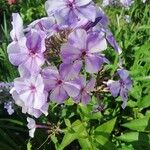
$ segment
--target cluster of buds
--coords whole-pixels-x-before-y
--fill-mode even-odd
[[[84,104],[90,103],[91,95],[95,93],[95,87],[98,86],[97,80],[99,73],[102,69],[104,64],[110,63],[103,53],[107,48],[108,44],[113,47],[117,54],[121,55],[121,50],[112,34],[108,28],[108,20],[102,9],[96,6],[92,0],[61,0],[57,1],[53,0],[47,0],[45,6],[48,16],[37,20],[28,25],[24,30],[23,25],[23,21],[21,17],[18,13],[14,13],[12,22],[13,28],[10,34],[13,41],[8,46],[7,52],[8,52],[10,62],[17,67],[21,77],[14,79],[14,85],[10,92],[16,104],[22,107],[22,112],[27,113],[37,118],[43,114],[48,115],[48,110],[49,102],[54,101],[58,103],[62,103],[70,97],[77,103],[81,102]],[[114,97],[120,95],[124,101],[123,108],[125,107],[128,93],[131,86],[131,80],[126,70],[120,67],[118,73],[121,79],[118,81],[114,81],[110,80],[105,83],[101,82],[110,89],[110,91]]]

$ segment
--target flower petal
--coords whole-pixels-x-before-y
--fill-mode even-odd
[[[51,92],[50,99],[53,100],[54,100],[59,103],[63,103],[65,99],[66,100],[68,97],[68,95],[64,88],[62,86],[58,86]]]
[[[83,6],[88,4],[92,2],[92,0],[75,0],[75,5],[78,6]]]
[[[67,94],[71,97],[75,97],[79,95],[80,89],[80,85],[76,84],[75,83],[70,81],[71,82],[66,82],[63,84],[63,88],[66,90]]]
[[[118,81],[109,80],[107,83],[107,87],[108,86],[111,93],[113,97],[117,97],[120,91],[121,87],[120,86],[120,82]]]
[[[86,47],[87,35],[86,31],[82,29],[77,29],[71,33],[68,38],[69,40],[70,45],[71,45],[81,50],[84,49],[86,50]]]
[[[83,92],[81,98],[81,102],[86,105],[87,104],[88,104],[91,98],[89,94],[85,92]]]
[[[82,19],[86,18],[90,20],[88,21],[90,21],[94,22],[96,17],[96,7],[93,5],[85,5],[87,6],[80,7],[79,6],[77,10],[78,10],[76,13],[78,17]]]
[[[60,66],[60,67],[59,71],[62,78],[66,80],[73,79],[79,75],[82,65],[82,61],[78,60],[73,63],[62,63]]]
[[[89,82],[87,84],[85,88],[86,91],[89,92],[93,91],[96,83],[96,79],[95,78],[91,78]]]
[[[45,8],[49,16],[51,16],[57,11],[65,8],[66,6],[66,2],[63,0],[55,1],[57,0],[47,0],[45,4]]]
[[[76,48],[73,46],[69,44],[63,44],[61,48],[61,60],[62,58],[63,62],[70,63],[80,58],[81,52],[78,48]]]
[[[124,88],[121,88],[120,92],[120,96],[123,102],[122,106],[123,110],[126,106],[127,101],[128,97],[128,90]]]
[[[105,38],[98,33],[93,33],[89,35],[88,40],[88,49],[91,53],[95,53],[100,52],[106,49],[107,49],[107,43]]]
[[[13,22],[12,20],[13,29],[10,33],[11,38],[15,41],[21,40],[19,39],[23,37],[24,37],[23,30],[23,21],[21,17],[18,13],[14,13],[12,14]]]
[[[28,54],[27,50],[23,48],[21,49],[20,45],[17,43],[13,43],[9,44],[7,48],[8,56],[10,61],[13,65],[18,66],[19,65],[27,59],[28,55]]]
[[[100,69],[103,63],[104,63],[104,59],[97,54],[88,54],[85,58],[85,67],[87,72],[92,73],[97,73]]]
[[[129,76],[129,74],[127,70],[123,69],[118,69],[117,72],[122,80],[126,80]]]
[[[26,42],[27,48],[30,50],[28,51],[32,51],[36,53],[39,52],[44,52],[45,50],[45,48],[42,44],[42,38],[38,32],[36,30],[32,29],[27,35],[27,44]]]

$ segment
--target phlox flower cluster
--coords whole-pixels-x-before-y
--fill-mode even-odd
[[[10,92],[17,105],[21,107],[23,113],[27,113],[37,118],[43,114],[48,115],[48,110],[49,102],[54,101],[58,103],[62,103],[66,100],[71,97],[75,103],[81,103],[85,104],[89,103],[93,91],[96,91],[97,83],[97,75],[102,69],[104,64],[110,63],[108,59],[106,58],[104,53],[109,45],[120,55],[122,51],[108,27],[108,20],[102,9],[95,5],[92,0],[46,0],[45,7],[48,16],[34,21],[26,27],[24,29],[22,17],[17,13],[13,13],[12,18],[12,24],[13,28],[10,34],[13,41],[8,46],[7,50],[10,62],[17,67],[20,75],[20,77],[14,79],[13,87]],[[122,108],[124,108],[127,98],[128,92],[131,86],[131,81],[126,70],[122,68],[117,71],[120,77],[120,81],[114,81],[110,80],[107,84],[113,96],[115,97],[120,95],[124,103]],[[29,125],[30,130],[35,128]],[[117,91],[115,91],[115,86],[117,86]],[[35,123],[32,119],[32,124],[36,124]]]
[[[109,6],[116,6],[114,5],[119,6],[121,6],[125,8],[125,9],[129,9],[130,7],[134,2],[134,0],[103,0],[102,6],[104,7]]]
[[[102,5],[103,7],[110,6],[119,6],[125,8],[123,9],[128,9],[132,6],[135,1],[133,0],[104,0],[102,1]],[[144,3],[148,2],[148,0],[141,0],[142,3]]]

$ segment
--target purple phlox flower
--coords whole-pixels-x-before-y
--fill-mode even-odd
[[[23,28],[23,21],[21,17],[18,13],[13,13],[12,16],[12,24],[13,28],[11,32],[10,31],[10,35],[13,41],[16,42],[20,40],[20,38],[24,37]]]
[[[102,34],[95,33],[95,32],[87,34],[88,33],[84,30],[82,29],[78,29],[74,31],[69,35],[68,42],[62,45],[61,50],[61,57],[63,62],[68,64],[70,63],[79,61],[84,60],[85,64],[86,71],[90,73],[94,73],[98,72],[103,63],[106,62],[106,58],[101,54],[99,53],[101,52],[107,48],[107,44],[106,40]]]
[[[63,103],[65,99],[66,100],[70,95],[70,97],[74,97],[78,95],[80,90],[80,86],[77,84],[73,83],[73,81],[67,79],[66,76],[67,78],[67,73],[61,65],[59,71],[58,71],[56,67],[49,67],[44,69],[41,74],[42,74],[43,77],[45,82],[45,86],[46,90],[51,91],[50,94],[50,99],[53,100],[54,100],[59,103]]]
[[[117,53],[120,54],[122,53],[122,49],[120,48],[113,35],[110,31],[106,31],[106,38],[109,43],[114,49],[114,51],[115,49]]]
[[[34,136],[34,135],[36,128],[36,124],[35,120],[29,117],[27,117],[27,122],[28,122],[27,126],[30,130],[29,131],[29,135],[32,139]]]
[[[82,76],[81,76],[74,80],[75,83],[81,86],[80,92],[78,96],[73,98],[76,103],[82,102],[80,103],[86,104],[90,101],[91,97],[90,96],[90,92],[94,90],[95,85],[96,81],[95,78],[90,78],[92,79],[87,82],[86,83],[86,79]]]
[[[32,30],[26,35],[27,37],[17,44],[13,44],[9,45],[7,51],[8,51],[9,59],[12,64],[16,66],[20,66],[22,68],[26,67],[30,72],[35,73],[37,73],[42,65],[43,65],[45,61],[43,52],[45,51],[45,41],[43,37],[36,30]]]
[[[126,106],[126,104],[128,97],[128,93],[132,86],[132,82],[127,71],[127,70],[122,69],[118,69],[118,71],[117,72],[120,77],[120,80],[116,81],[110,80],[107,82],[107,85],[113,97],[117,97],[119,94],[123,102],[122,106],[123,110]]]
[[[43,79],[40,74],[36,76],[32,76],[29,78],[23,78],[21,77],[14,80],[14,86],[10,92],[12,95],[13,99],[14,99],[16,104],[22,107],[22,111],[23,113],[27,113],[36,117],[37,119],[43,112],[46,116],[47,114],[48,107],[47,100],[48,95],[47,91],[44,90],[44,83]]]
[[[12,101],[9,101],[4,103],[4,108],[7,109],[8,114],[11,115],[14,113],[13,105]]]
[[[89,20],[94,22],[95,20],[96,14],[96,10],[94,5],[92,1],[93,0],[58,0],[60,1],[53,0],[49,0],[45,2],[45,7],[49,16],[50,16],[54,15],[56,19],[59,24],[66,24],[70,25],[75,23],[85,18]]]
[[[126,9],[130,9],[129,8],[134,2],[134,0],[120,0],[120,2],[124,8],[125,7]]]

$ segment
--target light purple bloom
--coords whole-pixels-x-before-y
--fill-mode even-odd
[[[11,89],[11,93],[16,104],[22,107],[22,112],[24,113],[28,113],[33,116],[38,117],[43,113],[46,115],[47,115],[47,111],[48,107],[47,100],[48,94],[44,89],[44,82],[42,77],[40,76],[42,75],[37,75],[39,76],[32,76],[29,78],[23,78],[21,77],[14,80],[14,86],[12,90]]]
[[[128,97],[128,93],[132,86],[132,82],[127,71],[123,69],[118,69],[118,71],[117,72],[120,77],[120,80],[116,81],[110,80],[107,82],[107,86],[108,86],[113,97],[117,97],[119,94],[123,102],[122,106],[123,110],[126,106],[126,104]]]
[[[66,100],[70,95],[70,97],[74,97],[78,95],[79,94],[80,86],[74,83],[66,78],[67,77],[66,74],[67,72],[63,70],[64,69],[60,67],[62,66],[60,66],[59,72],[56,67],[50,67],[46,68],[42,71],[42,75],[44,79],[45,83],[46,90],[51,91],[50,98],[52,100],[54,100],[59,103],[65,102],[63,101]]]
[[[80,85],[81,87],[79,88],[81,88],[80,92],[78,96],[73,98],[75,101],[77,103],[81,101],[83,104],[87,104],[90,100],[91,99],[90,94],[90,92],[94,90],[95,85],[96,81],[95,78],[92,78],[90,81],[86,82],[86,79],[82,76],[79,77],[74,81],[75,83]]]
[[[7,109],[8,114],[11,115],[15,112],[14,111],[12,104],[12,101],[8,101],[10,102],[5,102],[4,104],[4,108]]]
[[[36,124],[35,120],[29,117],[27,117],[27,122],[28,122],[27,126],[30,130],[29,131],[29,135],[32,139],[34,136],[34,135],[36,128]]]
[[[9,59],[12,64],[16,66],[20,66],[22,68],[26,67],[29,71],[33,73],[37,73],[42,65],[43,65],[45,61],[43,52],[45,51],[45,41],[43,37],[35,30],[31,30],[27,35],[27,37],[20,40],[20,42],[16,44],[10,44],[8,47],[7,52],[8,50]]]
[[[126,9],[130,9],[129,8],[134,2],[134,0],[120,0],[120,2]]]
[[[92,32],[94,33],[87,34],[87,32],[85,30],[81,29],[77,29],[70,34],[68,38],[68,42],[61,46],[61,57],[64,63],[71,63],[75,61],[75,62],[83,60],[85,61],[85,65],[86,71],[90,73],[94,73],[98,72],[103,63],[106,61],[105,57],[99,54],[101,52],[107,48],[107,43],[104,37],[105,36],[98,33]]]
[[[59,24],[66,24],[70,25],[75,23],[78,22],[78,21],[86,18],[87,19],[94,22],[95,20],[96,14],[96,10],[94,5],[92,1],[93,0],[58,0],[60,1],[53,0],[49,0],[45,2],[45,7],[49,16],[50,16],[54,15],[56,19]]]
[[[13,13],[12,16],[12,24],[13,28],[11,32],[10,31],[10,35],[12,39],[14,42],[18,42],[23,36],[24,38],[23,27],[23,21],[21,17],[18,13]]]

